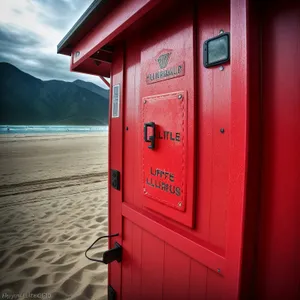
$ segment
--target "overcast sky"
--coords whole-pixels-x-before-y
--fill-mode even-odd
[[[80,79],[93,82],[105,88],[107,88],[97,76],[86,75],[69,71],[70,57],[57,54],[57,45],[93,1],[94,0],[0,0],[0,62],[8,62],[14,65],[23,71],[44,80],[55,79],[70,81]]]

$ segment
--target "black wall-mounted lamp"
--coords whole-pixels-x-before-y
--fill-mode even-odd
[[[208,68],[224,63],[230,60],[230,34],[228,33],[223,33],[213,38],[209,39],[204,42],[203,52],[204,64],[205,67]]]

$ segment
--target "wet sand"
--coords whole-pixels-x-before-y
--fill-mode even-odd
[[[107,267],[103,264],[90,261],[85,257],[84,252],[87,248],[97,237],[107,234],[108,227],[107,212],[107,144],[108,139],[106,133],[89,133],[85,134],[11,135],[0,135],[0,299],[9,299],[6,295],[19,295],[21,299],[30,294],[38,295],[44,299],[106,299],[107,277]],[[107,248],[107,243],[100,242],[99,246],[90,253],[94,257],[100,257]]]

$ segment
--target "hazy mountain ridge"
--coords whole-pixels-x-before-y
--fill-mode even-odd
[[[108,99],[109,97],[109,90],[104,89],[97,85],[93,83],[80,80],[76,80],[72,82],[80,87],[84,88],[95,93]],[[100,77],[99,80],[100,82]]]
[[[79,80],[72,82],[68,82],[57,80],[43,81],[30,75],[7,63],[0,63],[0,124],[29,125],[92,125],[107,125],[108,119],[108,99],[109,91],[101,88],[92,83]]]

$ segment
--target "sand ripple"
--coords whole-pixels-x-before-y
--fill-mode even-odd
[[[5,174],[0,174],[4,181],[0,183],[0,293],[15,294],[30,293],[34,294],[45,293],[51,294],[51,299],[96,299],[106,299],[107,277],[107,266],[92,262],[85,258],[84,251],[98,236],[107,234],[107,166],[104,162],[107,158],[107,137],[103,136],[95,142],[95,137],[85,138],[85,146],[81,145],[77,139],[65,137],[59,141],[60,145],[55,145],[59,140],[48,138],[44,140],[30,139],[14,143],[9,143],[9,148],[16,147],[17,156],[14,161],[13,154],[9,154],[7,148],[1,148],[0,163],[11,165],[11,172],[5,171],[10,176],[5,183]],[[107,242],[103,242],[91,253],[98,257],[107,249]],[[31,164],[27,164],[30,157],[30,150],[37,155],[31,158]],[[14,182],[11,174],[19,174],[18,181]],[[44,147],[49,150],[47,156],[42,159]],[[36,170],[45,170],[40,175],[36,177]],[[57,154],[51,156],[49,147]],[[32,177],[28,168],[32,164]],[[27,153],[22,161],[22,151]],[[62,151],[58,151],[57,147],[61,147]],[[70,156],[71,151],[76,158]],[[5,140],[1,144],[5,146]],[[82,161],[78,162],[81,156]]]

